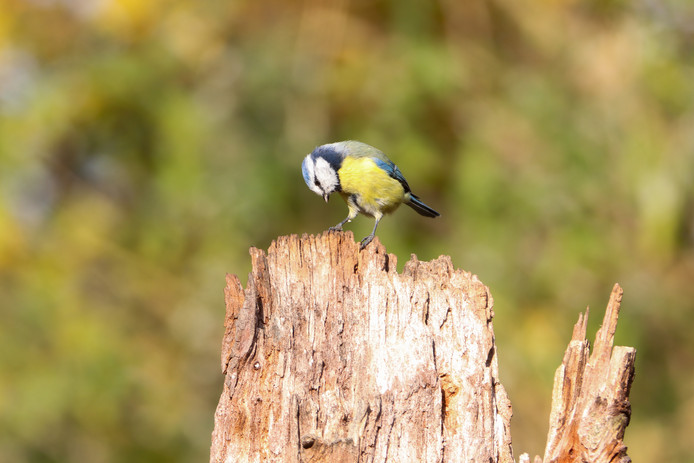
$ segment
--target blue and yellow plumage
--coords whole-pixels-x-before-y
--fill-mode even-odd
[[[422,202],[412,193],[406,180],[396,165],[381,151],[369,145],[356,141],[345,141],[319,146],[303,159],[302,170],[304,180],[310,189],[324,198],[326,202],[332,192],[339,192],[348,205],[349,213],[345,219],[329,230],[342,230],[342,226],[356,217],[358,212],[375,218],[375,223],[372,233],[360,241],[362,249],[371,242],[374,237],[379,222],[383,215],[395,211],[403,202],[423,216],[436,217],[440,214]]]

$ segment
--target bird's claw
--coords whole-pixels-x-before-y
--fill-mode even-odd
[[[373,234],[368,235],[368,236],[361,240],[360,245],[360,251],[364,249],[373,239],[375,235]]]
[[[337,225],[329,228],[328,231],[343,231],[342,225]]]

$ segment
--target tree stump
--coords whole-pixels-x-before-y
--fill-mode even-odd
[[[225,332],[222,347],[222,370],[225,376],[224,387],[215,415],[210,462],[513,462],[510,429],[511,405],[499,378],[492,323],[493,301],[488,289],[474,275],[454,268],[448,256],[422,263],[413,255],[401,274],[396,271],[397,258],[387,252],[377,239],[361,252],[351,232],[279,237],[266,252],[251,247],[252,269],[245,290],[236,276],[227,275]],[[561,381],[575,386],[561,389],[562,407],[552,406],[555,434],[551,430],[546,461],[583,461],[555,459],[553,449],[558,449],[573,436],[583,439],[580,412],[585,409],[580,378],[569,380],[572,369],[564,368]],[[628,396],[628,383],[626,394],[592,407],[608,416],[615,401]],[[560,420],[562,411],[575,420]],[[628,407],[619,410],[628,419]],[[579,321],[585,335],[585,318]],[[627,422],[608,422],[616,426]]]
[[[628,397],[633,379],[636,350],[631,347],[613,346],[614,339],[623,291],[619,285],[614,285],[602,325],[597,334],[592,354],[586,336],[587,310],[585,316],[580,315],[563,360],[555,375],[549,432],[544,458],[545,463],[596,462],[626,463],[631,461],[622,440],[631,415],[631,409]]]

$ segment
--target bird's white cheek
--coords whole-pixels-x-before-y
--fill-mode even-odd
[[[311,190],[312,191],[318,195],[322,196],[323,195],[323,191],[315,185],[310,185],[309,187]]]
[[[321,185],[323,191],[330,193],[336,190],[338,183],[338,178],[337,174],[333,168],[328,164],[328,162],[321,158],[316,161],[315,168],[315,176],[319,181]]]

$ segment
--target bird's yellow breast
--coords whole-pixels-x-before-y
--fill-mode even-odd
[[[372,216],[392,212],[403,202],[405,195],[405,190],[399,181],[391,177],[372,160],[368,157],[360,158],[346,157],[343,161],[342,165],[338,172],[343,197],[356,196],[356,201],[362,212]]]

